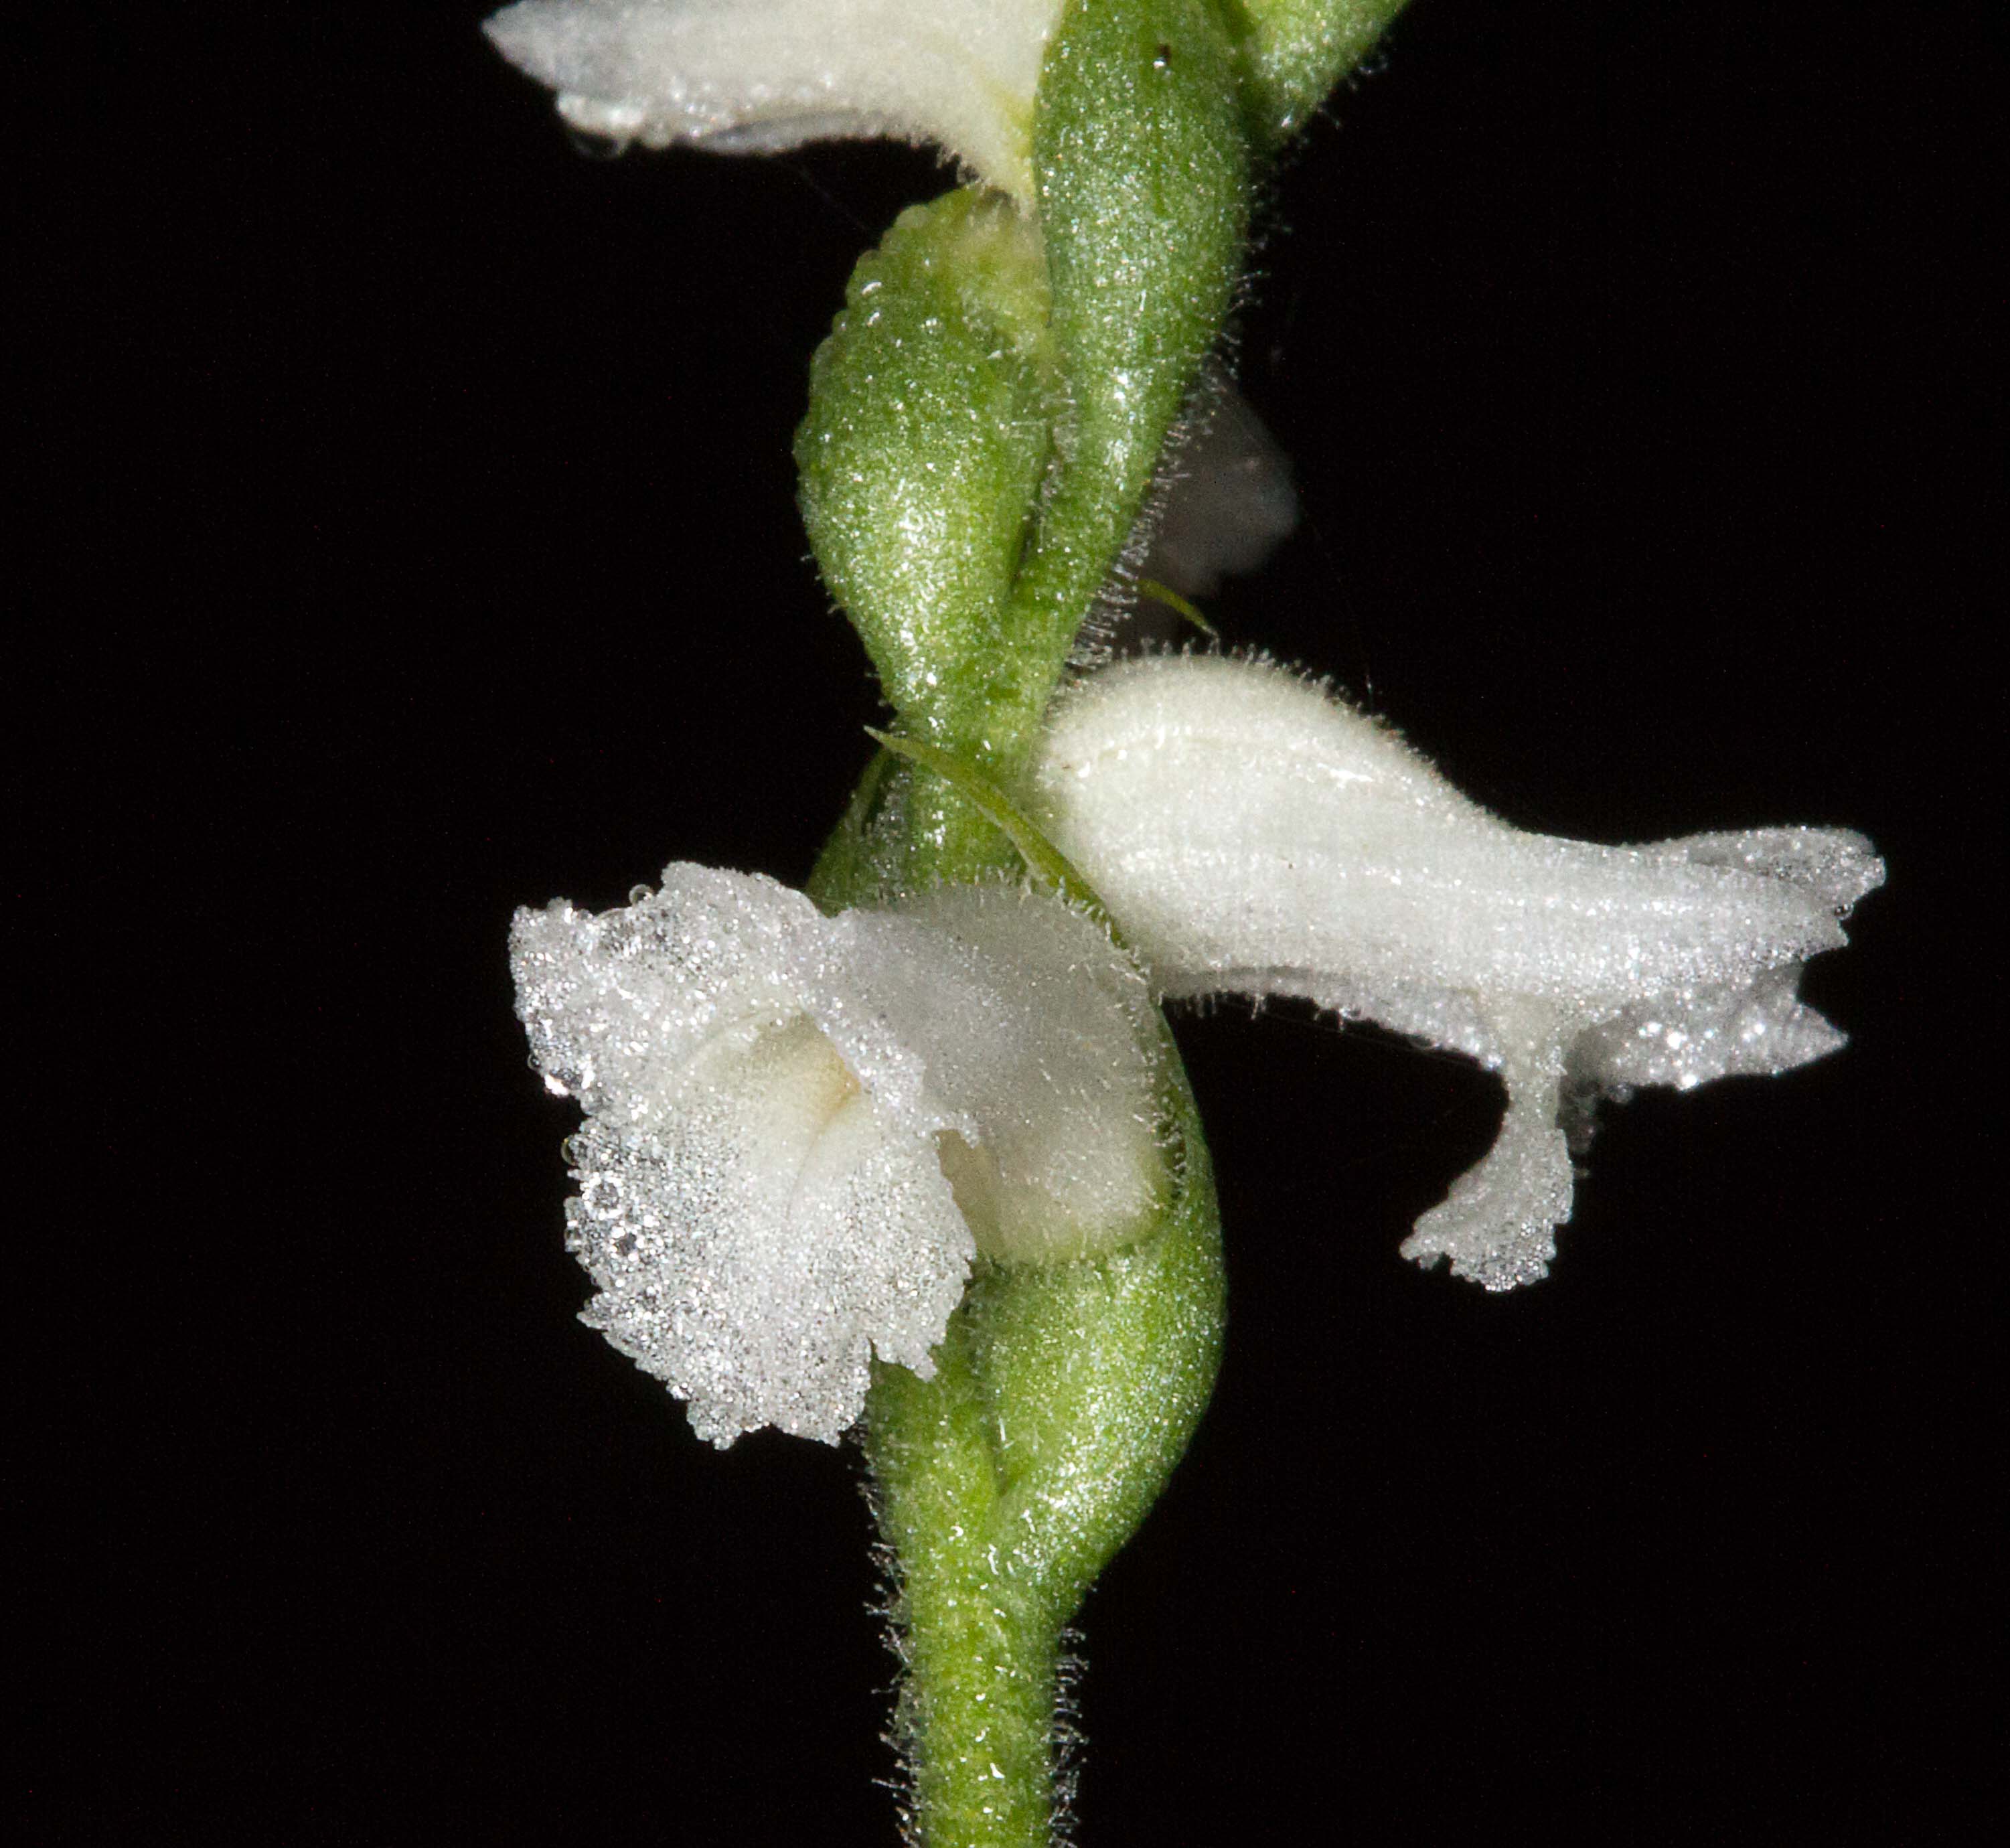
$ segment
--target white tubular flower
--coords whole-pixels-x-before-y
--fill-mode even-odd
[[[1543,1276],[1572,1199],[1572,1166],[1561,1118],[1568,1100],[1651,1083],[1686,1088],[1731,1073],[1778,1073],[1838,1047],[1844,1036],[1795,998],[1802,962],[1845,941],[1838,919],[1884,876],[1868,841],[1848,831],[1788,828],[1699,835],[1643,847],[1603,847],[1517,832],[1460,794],[1392,731],[1274,666],[1216,657],[1159,657],[1120,664],[1088,677],[1058,702],[1031,779],[1030,807],[1056,844],[1082,870],[1168,997],[1221,992],[1294,996],[1474,1057],[1504,1075],[1509,1103],[1496,1146],[1415,1228],[1402,1251],[1500,1290]]]
[[[683,140],[729,152],[769,152],[815,139],[886,137],[939,145],[987,183],[1032,204],[1031,144],[1034,96],[1046,45],[1063,8],[1057,0],[523,0],[492,16],[485,30],[512,63],[557,91],[560,113],[581,131],[659,147]]]
[[[673,864],[659,892],[596,917],[559,902],[515,916],[511,962],[534,1064],[553,1092],[579,1098],[587,1122],[566,1146],[579,1194],[567,1202],[568,1242],[599,1288],[582,1318],[687,1401],[694,1430],[721,1446],[763,1424],[833,1442],[860,1415],[873,1354],[925,1377],[974,1258],[1049,1262],[1113,1248],[1150,1229],[1163,1203],[1150,999],[1142,977],[1092,922],[1058,901],[1002,886],[947,888],[892,910],[822,917],[806,898],[766,879]]]

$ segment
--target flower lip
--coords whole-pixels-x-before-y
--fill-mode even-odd
[[[1468,800],[1389,729],[1268,663],[1186,655],[1124,662],[1085,678],[1056,703],[1031,775],[1027,806],[1107,903],[1163,995],[1292,995],[1472,1056],[1504,1075],[1509,1112],[1494,1152],[1419,1223],[1404,1251],[1500,1288],[1543,1274],[1571,1196],[1563,1115],[1566,1091],[1578,1096],[1654,1082],[1686,1089],[1722,1075],[1780,1072],[1837,1047],[1843,1037],[1794,995],[1802,962],[1845,941],[1839,916],[1883,880],[1883,866],[1863,837],[1843,830],[1789,828],[1703,834],[1642,847],[1603,847],[1519,833]]]
[[[505,57],[555,90],[565,119],[588,133],[659,147],[685,141],[728,152],[771,152],[814,139],[885,137],[938,144],[991,184],[1030,202],[1032,101],[1046,41],[1061,11],[1060,0],[940,0],[925,9],[905,0],[521,0],[494,15],[484,28]]]
[[[694,1430],[721,1445],[764,1423],[833,1442],[860,1412],[874,1356],[923,1375],[977,1257],[1039,1262],[1081,1256],[1142,1235],[1162,1206],[1149,997],[1142,979],[1093,923],[1059,902],[1003,887],[950,888],[894,910],[821,916],[804,897],[764,879],[673,865],[659,892],[597,917],[563,903],[517,914],[511,958],[534,1065],[587,1111],[566,1151],[579,1192],[567,1204],[568,1242],[598,1288],[583,1318],[687,1402]]]

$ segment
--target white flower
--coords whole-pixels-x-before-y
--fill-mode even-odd
[[[599,1288],[583,1318],[686,1401],[694,1430],[720,1445],[764,1423],[833,1442],[860,1415],[873,1354],[926,1376],[974,1257],[1039,1262],[1084,1256],[1137,1238],[1157,1221],[1163,1182],[1149,999],[1142,978],[1095,924],[1057,901],[1001,886],[946,888],[891,910],[822,916],[806,898],[766,879],[673,864],[659,892],[596,917],[561,902],[517,915],[510,938],[519,1012],[549,1089],[579,1098],[587,1121],[567,1146],[579,1193],[567,1203],[568,1242]]]
[[[1032,812],[1098,892],[1163,995],[1293,995],[1472,1056],[1503,1074],[1509,1104],[1497,1145],[1415,1228],[1403,1252],[1501,1290],[1543,1275],[1572,1199],[1572,1168],[1562,1119],[1568,1104],[1644,1083],[1689,1087],[1725,1074],[1780,1072],[1836,1048],[1843,1036],[1794,997],[1803,960],[1845,941],[1838,918],[1884,876],[1867,840],[1848,832],[1788,828],[1699,835],[1642,847],[1612,848],[1517,832],[1461,796],[1393,732],[1273,666],[1216,657],[1161,657],[1120,664],[1088,677],[1057,703],[1031,779]]]
[[[1056,0],[520,0],[488,21],[487,33],[513,63],[558,91],[558,107],[566,120],[584,132],[658,147],[685,140],[724,151],[770,151],[819,138],[887,137],[939,145],[990,184],[1031,204],[1033,101],[1046,44],[1063,8]]]

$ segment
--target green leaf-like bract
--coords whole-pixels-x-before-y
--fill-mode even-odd
[[[1007,199],[967,188],[902,213],[882,243],[856,265],[844,309],[813,363],[811,408],[797,438],[802,512],[825,580],[862,638],[886,696],[908,733],[983,761],[991,755],[985,733],[1001,681],[1014,689],[1021,677],[1005,664],[1031,642],[1007,617],[1010,592],[1048,460],[1058,386],[1053,373],[1046,272],[1036,231]]]
[[[1250,204],[1250,155],[1238,108],[1235,53],[1209,0],[1145,0],[1132,5],[1074,0],[1046,52],[1035,123],[1035,190],[1052,287],[1053,325],[1068,413],[1056,435],[1058,471],[1013,598],[1016,618],[1049,634],[1065,627],[1070,642],[1131,534],[1167,436],[1227,318],[1241,267]],[[1066,661],[1063,649],[1032,714],[1035,722]]]
[[[1016,803],[968,762],[925,741],[867,729],[891,755],[929,769],[983,815],[1010,842],[1034,883],[1057,894],[1101,927],[1117,947],[1129,954],[1106,907],[1086,880]]]
[[[1243,256],[1251,184],[1236,54],[1209,0],[1072,0],[1049,44],[1035,116],[1037,228],[1003,200],[965,190],[904,214],[854,273],[843,311],[813,367],[811,406],[797,442],[806,525],[827,583],[861,636],[906,734],[954,752],[1004,787],[1016,780],[1084,620],[1130,536],[1167,436],[1227,314]],[[941,879],[969,879],[1013,864],[1010,848],[967,802],[924,770],[878,762],[820,862],[809,889],[826,905],[862,902]]]
[[[1237,22],[1251,117],[1256,137],[1266,145],[1279,144],[1302,127],[1339,80],[1362,61],[1405,0],[1225,0],[1227,9]]]

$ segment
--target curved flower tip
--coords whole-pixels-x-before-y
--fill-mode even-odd
[[[1884,875],[1867,840],[1845,830],[1787,829],[1700,835],[1645,847],[1603,847],[1517,832],[1463,797],[1393,732],[1283,670],[1253,662],[1189,656],[1127,662],[1087,678],[1056,705],[1032,774],[1029,805],[1055,843],[1099,891],[1164,995],[1292,995],[1474,1057],[1504,1075],[1509,1106],[1495,1149],[1418,1224],[1403,1251],[1499,1290],[1544,1275],[1572,1196],[1565,1105],[1651,1083],[1686,1088],[1727,1074],[1781,1072],[1835,1048],[1843,1036],[1795,997],[1802,963],[1845,941],[1839,919]]]
[[[1032,105],[1045,47],[1062,8],[1062,0],[939,0],[924,8],[906,0],[522,0],[493,16],[485,30],[511,62],[558,91],[558,108],[574,126],[594,134],[657,147],[684,140],[728,152],[769,152],[815,139],[886,137],[939,145],[987,183],[1030,203]]]
[[[554,1093],[578,1097],[587,1119],[566,1148],[578,1194],[566,1203],[567,1242],[598,1288],[583,1318],[687,1402],[694,1430],[721,1445],[762,1424],[833,1442],[860,1415],[874,1355],[925,1376],[975,1257],[1034,1262],[1081,1256],[1137,1237],[1157,1220],[1163,1178],[1145,984],[1096,926],[1060,903],[1003,887],[950,888],[896,910],[823,918],[804,897],[766,879],[673,864],[658,892],[596,917],[561,902],[516,915],[511,961],[534,1062]]]

